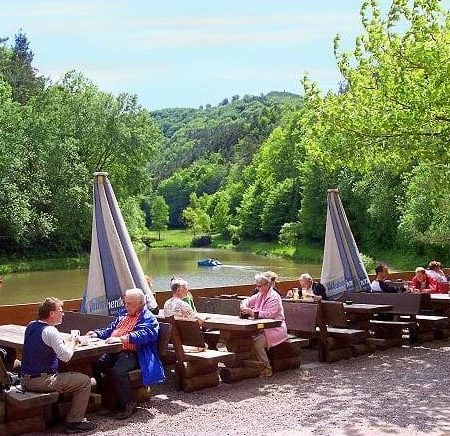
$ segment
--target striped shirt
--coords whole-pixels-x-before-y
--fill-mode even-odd
[[[118,337],[127,335],[132,332],[137,323],[139,318],[139,314],[134,316],[127,315],[123,318],[119,322],[117,326],[110,336],[114,337]],[[137,351],[136,345],[129,342],[123,343],[123,349],[131,351]]]

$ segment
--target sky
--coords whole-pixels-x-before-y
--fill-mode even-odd
[[[102,90],[116,94],[126,92],[138,95],[140,104],[150,110],[172,107],[198,107],[209,103],[214,106],[224,99],[237,95],[257,95],[275,90],[302,94],[300,79],[306,72],[324,91],[337,89],[341,79],[333,53],[333,40],[335,35],[340,34],[343,48],[350,49],[354,46],[355,37],[363,31],[359,14],[361,0],[47,0],[0,0],[0,36],[9,36],[12,44],[15,34],[21,29],[27,35],[34,53],[34,65],[40,73],[55,82],[67,72],[74,69],[83,73]],[[389,0],[381,0],[380,4],[389,4]]]

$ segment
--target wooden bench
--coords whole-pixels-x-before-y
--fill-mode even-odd
[[[58,401],[59,395],[57,392],[45,393],[29,392],[25,392],[21,390],[20,386],[14,386],[4,393],[4,417],[0,416],[0,435],[13,435],[37,431],[45,431],[46,427],[46,420],[51,417],[51,406]],[[0,406],[2,401],[0,399]]]
[[[351,328],[348,323],[342,302],[323,301],[320,303],[319,326],[321,338],[319,350],[319,360],[329,363],[359,355],[373,351],[374,347],[367,340],[369,336],[369,332],[363,330]]]
[[[301,364],[301,349],[308,346],[311,338],[314,334],[316,327],[316,321],[318,309],[318,305],[298,302],[283,302],[284,311],[286,324],[289,334],[287,341],[269,349],[268,354],[274,372],[290,369],[297,369]]]
[[[209,387],[216,387],[219,383],[219,363],[227,364],[233,362],[235,356],[232,352],[207,349],[203,332],[197,320],[176,319],[173,317],[166,317],[164,320],[172,325],[172,330],[171,339],[176,357],[175,371],[177,376],[178,388],[186,392],[190,392]]]
[[[430,296],[426,294],[398,293],[391,294],[387,293],[355,293],[353,294],[346,294],[343,298],[352,300],[356,303],[379,304],[388,304],[393,305],[391,319],[381,319],[376,322],[372,321],[376,339],[383,339],[377,342],[382,348],[386,348],[390,346],[399,346],[402,342],[403,332],[408,331],[410,342],[423,342],[439,338],[448,337],[448,317],[438,318],[432,315],[422,315],[418,318],[422,307],[429,311],[430,304],[428,303]]]
[[[213,313],[228,315],[239,316],[240,312],[240,308],[241,300],[234,298],[207,297],[199,297],[197,300],[196,305],[198,312]]]

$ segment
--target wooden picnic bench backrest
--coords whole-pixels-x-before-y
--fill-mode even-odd
[[[328,326],[333,327],[338,327],[343,328],[348,327],[345,311],[342,302],[332,301],[321,301],[321,315],[323,323]]]
[[[160,356],[164,356],[167,352],[169,341],[170,343],[172,328],[172,324],[165,322],[159,322],[158,348],[158,353]]]
[[[175,324],[180,336],[182,345],[198,347],[205,348],[205,341],[203,333],[201,329],[200,325],[197,320],[188,320],[176,319]]]
[[[319,304],[295,302],[283,302],[283,305],[286,325],[288,330],[304,333],[314,333],[317,325],[317,317]]]
[[[62,324],[58,326],[58,330],[65,333],[69,333],[73,329],[79,329],[82,336],[88,331],[107,327],[114,319],[114,317],[106,315],[94,314],[89,314],[71,311],[66,311],[63,318]]]
[[[202,330],[197,320],[187,320],[177,319],[173,316],[169,317],[165,317],[164,321],[171,325],[171,342],[175,352],[176,360],[180,362],[185,362],[185,355],[183,345],[198,347],[203,348],[206,346]]]
[[[346,293],[341,300],[345,301],[350,300],[355,303],[374,304],[380,304],[393,305],[393,309],[391,313],[402,315],[416,315],[419,313],[421,298],[421,294],[403,293],[385,293],[381,292],[375,293],[367,293],[361,292],[359,293]]]
[[[218,298],[198,297],[196,306],[198,311],[199,312],[214,313],[227,315],[231,315],[238,316],[240,312],[240,307],[241,301],[237,299],[229,298]]]

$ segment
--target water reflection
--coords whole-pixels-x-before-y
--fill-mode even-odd
[[[174,276],[181,276],[187,279],[191,287],[208,287],[247,283],[251,283],[256,272],[267,270],[275,270],[281,279],[297,278],[302,272],[308,272],[315,276],[320,276],[321,265],[315,264],[301,264],[288,260],[278,258],[259,256],[251,253],[217,249],[153,249],[139,254],[139,259],[146,274],[152,276],[155,290],[167,290],[170,278]],[[13,304],[39,301],[50,295],[64,299],[81,298],[87,279],[87,270],[62,270],[58,271],[41,271],[7,275],[4,279],[4,284],[0,291],[0,304]],[[204,258],[216,258],[223,262],[223,266],[213,267],[197,267],[197,261]]]

